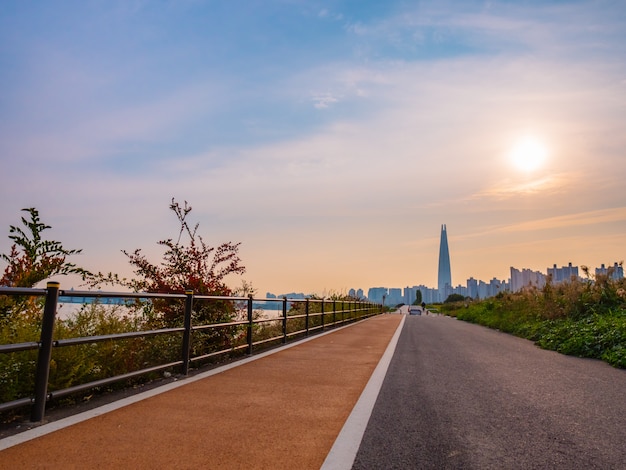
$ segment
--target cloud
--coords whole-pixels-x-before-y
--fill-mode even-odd
[[[626,207],[618,207],[612,208],[602,209],[540,219],[502,227],[499,231],[506,232],[523,232],[544,230],[570,228],[587,225],[597,225],[615,222],[626,222]]]
[[[109,156],[132,149],[133,145],[140,142],[154,144],[172,139],[183,130],[183,126],[203,115],[211,114],[207,109],[207,103],[214,104],[222,101],[212,84],[203,84],[199,86],[185,86],[149,100],[124,103],[116,107],[99,106],[86,116],[84,112],[59,113],[53,123],[36,123],[26,130],[22,126],[10,134],[5,131],[0,148],[4,154],[23,161],[35,161],[76,162],[94,159],[105,159]],[[48,103],[44,101],[38,106],[47,107],[56,107],[55,103]]]
[[[545,2],[526,4],[511,2],[477,2],[431,1],[420,2],[399,10],[393,15],[368,21],[352,21],[346,30],[365,43],[361,50],[379,51],[391,45],[400,55],[432,57],[431,49],[448,56],[472,56],[478,54],[505,54],[518,53],[546,57],[566,57],[570,60],[587,60],[622,51],[620,44],[624,42],[624,8],[610,1],[595,2]]]
[[[584,176],[580,174],[565,174],[550,175],[527,181],[520,182],[507,179],[477,193],[471,196],[470,199],[475,200],[487,199],[504,200],[509,200],[524,195],[541,195],[545,197],[559,197],[568,193],[574,187],[579,184],[582,185],[585,180]]]
[[[229,181],[245,182],[230,198],[232,206],[244,205],[253,198],[261,210],[279,209],[294,213],[300,208],[320,213],[327,209],[315,209],[308,188],[324,188],[315,196],[324,201],[343,191],[347,194],[334,209],[349,208],[360,212],[397,211],[411,201],[411,206],[430,207],[463,204],[474,212],[490,210],[489,205],[498,200],[504,203],[520,195],[533,196],[534,203],[552,206],[559,200],[595,188],[604,178],[616,184],[626,170],[617,155],[591,160],[585,157],[593,152],[606,153],[604,132],[620,124],[621,106],[591,73],[579,73],[578,67],[572,66],[565,70],[561,65],[529,59],[503,59],[465,58],[430,64],[396,64],[366,67],[337,64],[333,71],[317,69],[307,74],[307,84],[318,79],[342,85],[344,90],[368,89],[367,98],[344,94],[342,104],[364,103],[359,115],[333,116],[316,128],[290,138],[258,144],[220,146],[191,155],[179,154],[174,162],[163,161],[158,172],[185,182],[188,187],[205,186],[207,180],[217,180],[210,186],[227,191]],[[539,130],[552,145],[552,158],[544,176],[532,182],[512,175],[506,156],[517,135],[528,127]],[[337,96],[330,92],[314,95],[321,107],[336,104]],[[388,184],[391,190],[372,197],[369,187],[377,182]],[[282,194],[285,189],[294,191],[287,201]],[[254,193],[260,190],[265,198],[255,198]],[[614,134],[612,141],[625,139]],[[605,170],[613,164],[611,174]]]
[[[312,100],[316,109],[324,109],[328,108],[332,105],[339,102],[339,98],[335,96],[328,92],[323,93],[313,93]]]
[[[333,12],[325,8],[322,8],[318,13],[318,17],[325,20],[337,21],[341,21],[344,17],[343,13],[339,13]]]
[[[460,243],[474,243],[478,240],[488,240],[503,239],[511,243],[513,239],[522,238],[527,243],[546,244],[546,239],[539,233],[558,233],[556,239],[572,237],[583,238],[590,235],[581,233],[580,228],[585,227],[593,228],[604,227],[601,231],[603,236],[611,238],[613,242],[618,242],[620,230],[607,230],[608,226],[616,224],[626,224],[626,207],[615,207],[590,211],[574,212],[569,214],[544,217],[533,217],[531,213],[527,220],[510,222],[498,221],[480,226],[478,230],[453,235],[455,242]],[[532,242],[528,238],[529,233],[533,233]],[[552,240],[555,236],[548,236]]]

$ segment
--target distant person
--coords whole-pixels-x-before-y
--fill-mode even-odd
[[[426,314],[428,314],[428,311],[424,308],[426,307],[426,303],[424,302],[421,303],[422,311]]]

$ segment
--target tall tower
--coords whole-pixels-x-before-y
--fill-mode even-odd
[[[441,233],[439,257],[438,278],[438,288],[440,296],[444,301],[447,296],[445,295],[446,285],[452,288],[451,274],[449,250],[448,246],[446,224],[442,225]]]

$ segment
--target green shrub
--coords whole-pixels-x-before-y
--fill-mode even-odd
[[[181,347],[181,335],[162,335],[152,337],[127,339],[53,348],[50,366],[49,391],[58,390],[180,359]],[[147,325],[141,318],[131,315],[124,307],[90,304],[84,306],[77,312],[64,319],[58,319],[55,323],[54,340],[114,334],[144,330]],[[37,350],[6,354],[0,354],[0,403],[33,396],[34,382],[37,354]],[[32,312],[14,313],[0,324],[0,344],[14,344],[39,340],[41,312]]]
[[[502,293],[494,298],[468,304],[465,308],[461,308],[461,303],[442,306],[444,312],[461,320],[472,322],[530,339],[543,348],[554,350],[564,354],[601,359],[616,367],[626,368],[626,284],[624,279],[612,280],[609,275],[597,276],[595,280],[572,280],[571,282],[554,285],[550,282],[542,289],[530,288],[517,293]]]

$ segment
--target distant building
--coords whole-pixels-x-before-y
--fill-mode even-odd
[[[429,288],[425,286],[418,286],[418,287],[422,294],[422,301],[426,303],[435,303],[439,301],[439,293],[438,289],[430,288]]]
[[[508,285],[505,281],[499,280],[494,277],[489,283],[488,288],[487,297],[493,297],[506,290],[508,290]]]
[[[280,297],[285,297],[288,299],[298,299],[300,300],[305,299],[310,296],[303,293],[299,293],[291,292],[293,293],[289,293],[280,295]]]
[[[616,262],[612,267],[606,268],[603,263],[600,268],[595,268],[595,276],[602,275],[609,275],[611,279],[618,280],[624,278],[623,266]]]
[[[404,303],[408,305],[412,305],[415,302],[416,298],[417,286],[410,287],[408,286],[404,288]]]
[[[489,297],[489,288],[488,284],[481,280],[478,283],[478,298],[480,299],[484,299]]]
[[[360,289],[350,289],[347,295],[355,299],[362,300],[366,299],[363,289],[359,288]]]
[[[412,305],[415,301],[417,297],[417,292],[418,290],[421,294],[422,301],[426,303],[435,303],[439,301],[439,294],[438,289],[434,288],[430,288],[424,285],[417,285],[419,286],[405,287],[404,290],[404,303],[408,305]]]
[[[447,236],[447,229],[444,223],[441,228],[439,257],[438,274],[438,287],[441,301],[445,300],[452,291],[451,269],[450,262],[450,257]]]
[[[470,277],[467,281],[467,290],[468,294],[467,295],[473,299],[475,299],[479,298],[478,291],[478,281],[472,277]]]
[[[574,279],[579,279],[578,266],[572,266],[571,261],[568,266],[564,266],[558,269],[556,264],[553,265],[553,268],[547,268],[547,274],[551,277],[553,284],[558,284],[564,282],[569,282]]]
[[[378,303],[383,303],[383,297],[385,297],[385,305],[389,305],[386,299],[388,292],[387,288],[380,287],[369,288],[367,297],[371,302]]]
[[[461,295],[465,298],[469,296],[468,292],[469,292],[468,288],[465,286],[459,285],[453,289],[452,292],[453,294],[457,294]]]
[[[402,294],[402,290],[399,288],[389,288],[388,292],[388,296],[386,302],[387,305],[397,305],[403,303],[404,303],[403,295]]]
[[[438,289],[438,298],[440,302],[442,302],[446,300],[451,294],[455,293],[454,289],[451,285],[446,283],[443,289]]]
[[[538,271],[533,271],[529,269],[523,269],[520,271],[513,267],[509,268],[511,272],[510,289],[513,292],[518,292],[525,288],[532,286],[539,288],[543,288],[546,282],[544,274]]]

